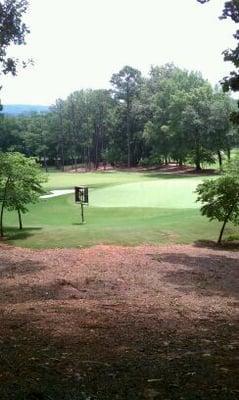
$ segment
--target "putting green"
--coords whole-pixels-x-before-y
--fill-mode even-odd
[[[159,179],[151,181],[146,181],[116,185],[111,187],[106,187],[90,191],[90,206],[95,207],[141,207],[180,208],[198,208],[199,204],[195,202],[196,198],[195,189],[201,179],[194,178],[190,179],[191,178],[180,179],[174,178],[176,179]]]

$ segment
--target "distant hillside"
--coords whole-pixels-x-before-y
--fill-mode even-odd
[[[1,113],[14,116],[23,114],[25,115],[30,114],[35,112],[38,113],[45,113],[49,111],[49,107],[48,106],[38,105],[13,104],[9,105],[3,105],[3,109],[2,109]]]

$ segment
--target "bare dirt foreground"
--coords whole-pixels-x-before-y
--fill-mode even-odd
[[[134,248],[109,246],[98,246],[81,250],[56,250],[34,251],[1,245],[0,253],[0,399],[48,400],[105,399],[191,399],[239,399],[238,309],[239,301],[239,252],[192,246],[142,246]]]

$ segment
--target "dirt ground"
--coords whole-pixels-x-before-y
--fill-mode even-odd
[[[202,246],[147,246],[131,247],[99,246],[79,250],[63,249],[37,251],[15,248],[2,244],[0,248],[0,399],[40,400],[143,399],[181,400],[230,399],[239,399],[239,319],[239,250],[228,250]]]

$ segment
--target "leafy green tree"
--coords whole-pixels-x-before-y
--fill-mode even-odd
[[[233,176],[239,180],[239,150],[237,149],[236,153],[235,153],[233,158],[229,160],[228,161],[224,169],[224,172],[232,176]]]
[[[209,128],[210,110],[210,106],[212,99],[213,94],[211,86],[205,82],[204,85],[198,88],[194,89],[186,95],[186,106],[182,114],[182,118],[183,128],[187,135],[187,140],[188,146],[190,150],[189,154],[194,163],[196,167],[196,171],[201,171],[201,164],[203,161],[212,162],[213,158],[208,144],[209,140]]]
[[[3,220],[4,210],[7,209],[10,211],[16,210],[18,214],[19,224],[19,228],[22,229],[22,219],[21,214],[28,211],[27,205],[30,203],[35,203],[43,192],[42,184],[46,178],[42,174],[39,166],[36,162],[34,158],[28,158],[19,153],[1,153],[0,158],[0,196],[1,202],[0,225],[0,236],[4,236],[3,227]]]
[[[210,101],[210,86],[205,82],[200,74],[180,69],[171,64],[166,64],[165,66],[152,68],[150,78],[147,84],[150,92],[152,89],[152,95],[149,99],[151,110],[151,114],[148,122],[146,123],[144,135],[146,142],[152,146],[152,153],[156,153],[164,158],[166,164],[170,157],[179,162],[180,166],[184,162],[189,154],[193,157],[196,167],[200,170],[200,161],[206,157],[202,157],[205,152],[204,148],[206,144],[205,138],[207,130],[208,114],[207,107]]]
[[[95,90],[90,93],[90,106],[92,129],[92,141],[91,156],[95,169],[98,169],[99,161],[102,160],[103,154],[107,146],[108,138],[108,134],[111,128],[110,113],[113,105],[113,101],[110,95],[110,92],[105,90]]]
[[[20,119],[12,117],[6,117],[2,114],[0,117],[0,151],[6,152],[7,151],[23,151],[24,144],[21,136],[21,132]]]
[[[223,223],[219,234],[218,243],[220,244],[222,239],[223,233],[226,225],[229,221],[237,225],[239,221],[239,181],[237,177],[228,175],[226,175],[216,179],[209,179],[198,185],[196,192],[198,195],[197,201],[199,201],[203,204],[200,210],[202,214],[206,216],[211,220],[215,219]]]
[[[111,80],[114,90],[115,98],[119,100],[123,106],[125,111],[125,123],[127,142],[127,164],[129,168],[131,165],[132,153],[132,109],[134,100],[139,96],[140,89],[142,81],[141,72],[129,66],[125,66],[124,68],[119,71],[119,73],[113,74]]]
[[[202,77],[200,73],[185,71],[170,63],[160,67],[152,67],[149,78],[143,78],[140,72],[128,66],[113,76],[114,91],[104,90],[82,90],[73,92],[64,100],[58,99],[46,115],[34,114],[15,117],[0,116],[0,151],[19,151],[29,156],[36,156],[47,169],[48,165],[55,165],[63,170],[70,164],[76,169],[80,163],[87,168],[97,168],[100,162],[107,161],[113,164],[128,164],[134,165],[167,162],[174,160],[181,165],[189,159],[196,164],[196,168],[200,170],[202,161],[214,161],[216,153],[222,159],[224,152],[230,155],[230,151],[238,142],[238,132],[232,128],[228,117],[233,101],[229,96],[218,91],[214,93],[210,85]]]
[[[225,91],[233,90],[231,91],[239,91],[239,29],[237,29],[234,35],[233,35],[237,43],[235,49],[227,49],[223,52],[224,56],[224,60],[232,63],[235,67],[234,71],[231,71],[229,76],[225,77],[222,81],[223,89]],[[239,20],[239,0],[226,0],[224,5],[220,19],[231,19],[234,23],[238,24]],[[231,116],[232,122],[239,124],[239,111],[234,111]],[[196,0],[203,4],[211,0]]]
[[[210,106],[209,129],[209,146],[213,152],[217,154],[220,169],[222,169],[223,157],[224,151],[227,155],[228,159],[230,159],[231,148],[237,144],[238,130],[234,127],[230,119],[231,114],[236,108],[236,103],[229,95],[222,92],[223,91],[216,90],[211,101]]]
[[[62,171],[66,170],[65,169],[66,154],[67,148],[67,131],[65,115],[65,102],[61,99],[57,99],[55,105],[52,106],[51,110],[53,115],[54,121],[54,133],[56,141],[56,159],[57,167],[59,167],[59,159],[61,164],[60,166]]]
[[[27,117],[18,118],[22,125],[21,129],[22,129],[21,135],[24,145],[24,150],[28,156],[37,156],[39,160],[45,168],[46,172],[48,168],[47,161],[48,158],[47,155],[49,149],[49,145],[50,127],[48,121],[48,115],[34,113]]]
[[[12,57],[8,57],[7,53],[8,47],[12,44],[17,45],[21,45],[25,44],[25,37],[29,30],[25,24],[22,20],[23,16],[27,10],[28,2],[27,0],[4,0],[0,2],[0,74],[6,74],[10,73],[15,76],[17,72],[17,67],[19,63],[17,59]],[[22,66],[26,66],[25,62]]]

